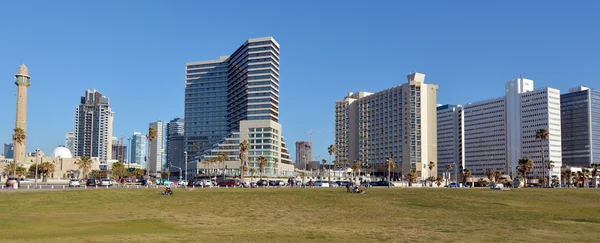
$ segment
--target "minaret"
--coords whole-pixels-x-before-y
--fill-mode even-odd
[[[28,74],[28,69],[23,63],[18,69],[18,74],[15,75],[15,83],[17,86],[16,120],[15,128],[20,128],[26,133],[26,120],[27,106],[28,88],[30,85],[30,77]],[[21,143],[14,141],[14,160],[19,163],[24,163],[26,159],[26,140],[24,139]]]

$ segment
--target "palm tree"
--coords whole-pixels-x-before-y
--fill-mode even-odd
[[[352,167],[351,167],[353,171],[354,179],[356,181],[357,172],[360,170],[361,166],[359,161],[357,160],[356,159],[353,163]]]
[[[254,168],[250,168],[250,170],[249,170],[251,174],[252,179],[254,179],[254,176],[256,172],[256,169]]]
[[[544,128],[537,130],[535,137],[537,138],[535,139],[540,139],[541,161],[540,159],[540,161],[543,166],[544,164],[545,159],[544,152],[544,141],[547,141],[549,137],[549,133],[547,129],[542,129]],[[547,171],[543,170],[543,176],[545,176],[546,172]]]
[[[527,172],[531,171],[533,167],[533,161],[527,158],[523,158],[518,161],[519,165],[517,169],[521,174],[523,176],[524,182],[524,187],[527,187]]]
[[[222,170],[223,179],[225,179],[225,169],[226,165],[225,164],[228,158],[228,154],[227,152],[223,152],[220,156],[217,157],[218,161],[220,161],[223,165],[223,172]]]
[[[432,169],[435,168],[435,162],[431,161],[430,161],[428,165],[429,173],[430,176],[432,176]]]
[[[600,168],[600,164],[598,163],[592,163],[590,167],[592,169],[591,172],[591,176],[592,174],[594,188],[598,188],[597,178],[598,172],[598,171]]]
[[[538,183],[543,187],[546,181],[546,177],[545,176],[541,176],[539,177],[538,178]]]
[[[13,129],[14,133],[12,134],[12,138],[14,143],[17,144],[17,143],[23,145],[24,142],[26,138],[26,133],[24,129],[18,127]],[[17,166],[13,167],[13,176],[16,176],[16,170]],[[15,160],[15,162],[19,162],[23,163],[25,161],[19,161]],[[19,155],[15,155],[15,158],[19,158]]]
[[[53,163],[49,162],[43,162],[39,164],[38,169],[39,167],[42,173],[43,177],[42,183],[43,182],[47,182],[48,176],[52,174],[55,170],[55,166]]]
[[[492,169],[490,168],[486,170],[486,174],[488,178],[490,181],[491,182],[493,181],[492,177],[493,178],[495,174],[495,171]]]
[[[331,145],[327,148],[328,154],[329,152],[330,160],[328,161],[332,161],[332,154],[336,153],[337,151],[336,147],[333,144]],[[328,168],[329,176],[330,177],[330,171]],[[330,181],[331,178],[329,178]]]
[[[16,168],[16,172],[17,176],[22,177],[26,175],[27,173],[27,169],[25,167],[19,166]]]
[[[264,156],[260,156],[258,159],[258,163],[260,172],[260,180],[262,180],[265,167],[267,165],[268,161]]]
[[[555,163],[551,160],[546,160],[544,164],[544,169],[547,170],[548,170],[548,183],[550,183],[551,173],[552,175],[551,171],[554,166],[553,163]],[[547,185],[550,186],[550,185],[551,184]]]
[[[451,164],[446,164],[446,170],[448,177],[446,181],[446,186],[448,186],[448,182],[450,179],[450,171],[453,167],[453,165]]]
[[[78,159],[75,163],[77,164],[78,168],[78,169],[83,171],[83,177],[86,178],[87,178],[88,171],[90,170],[93,162],[92,162],[91,158],[84,156],[82,158]]]
[[[483,187],[485,186],[487,181],[483,178],[479,178],[478,181],[478,182],[482,188]]]
[[[390,187],[391,181],[391,170],[395,168],[395,164],[393,158],[392,159],[391,157],[387,159],[386,166],[387,175],[388,187]]]
[[[565,178],[562,180],[564,180],[568,187],[570,187],[571,178],[570,177],[572,173],[573,172],[569,169],[565,170],[562,174],[562,178]]]
[[[432,187],[434,182],[438,179],[437,178],[433,176],[431,176],[426,179],[430,182],[429,185],[431,187]]]
[[[155,140],[157,136],[157,132],[155,128],[151,127],[149,127],[147,136],[146,136],[149,142],[147,145],[148,149],[146,150],[149,151],[149,147],[151,142]],[[149,157],[147,154],[146,158],[147,164],[146,173],[147,179],[150,179],[149,175],[149,171],[150,169],[148,165],[149,165]]]
[[[498,182],[500,179],[502,175],[502,172],[500,171],[495,171],[494,176],[495,182]]]
[[[412,184],[416,178],[416,173],[413,171],[412,171],[407,174],[408,184],[409,187],[413,185]]]
[[[581,174],[583,185],[582,187],[587,188],[589,187],[589,183],[587,182],[588,176],[589,178],[590,173],[589,169],[584,168],[584,170],[583,168]]]
[[[463,169],[462,173],[463,181],[463,185],[465,186],[467,182],[467,179],[472,176],[472,171],[469,169]]]
[[[239,145],[240,149],[239,150],[239,156],[241,165],[240,166],[241,171],[240,176],[242,183],[244,180],[244,175],[245,173],[248,169],[247,163],[248,157],[248,152],[250,148],[250,144],[249,144],[248,140],[243,140]]]

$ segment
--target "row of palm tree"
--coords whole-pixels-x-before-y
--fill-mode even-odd
[[[581,171],[575,172],[570,169],[568,169],[562,172],[562,175],[565,181],[568,186],[573,185],[581,187],[587,187],[589,184],[587,179],[592,179],[594,189],[598,187],[597,179],[598,173],[599,168],[600,170],[600,164],[594,163],[588,168],[583,168]]]

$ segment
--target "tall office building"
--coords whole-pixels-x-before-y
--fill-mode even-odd
[[[146,142],[146,136],[143,135],[139,132],[134,132],[131,138],[130,150],[131,150],[129,161],[131,163],[142,165],[142,167],[145,167],[146,163],[146,154],[147,149]]]
[[[593,163],[600,163],[600,91],[587,88],[588,87],[579,86],[581,87],[571,88],[567,94],[562,94],[560,99],[561,105],[562,152],[562,161],[565,166],[588,167]]]
[[[116,137],[113,137],[112,142],[112,155],[111,159],[126,163],[127,161],[128,163],[127,156],[127,146],[125,143],[123,138],[120,139]]]
[[[164,139],[165,141],[164,133],[164,129],[163,122],[159,120],[160,121],[149,123],[149,127],[156,129],[156,138],[152,141],[150,141],[148,155],[148,168],[151,173],[156,173],[161,172],[163,167],[164,167],[163,163],[164,149]]]
[[[4,144],[4,150],[3,154],[5,159],[13,159],[14,155],[14,147],[13,143],[8,143],[10,144]]]
[[[438,86],[424,83],[425,75],[420,73],[412,73],[407,76],[408,82],[402,85],[390,88],[381,92],[373,93],[360,92],[356,94],[351,93],[342,100],[335,103],[336,148],[343,152],[336,154],[336,160],[342,161],[347,158],[350,164],[354,159],[369,164],[374,164],[378,172],[384,172],[387,158],[391,158],[397,163],[402,163],[396,171],[400,171],[405,175],[413,170],[419,178],[424,179],[437,174],[437,170],[429,171],[428,167],[429,162],[437,163],[437,130],[436,95]]]
[[[279,44],[271,37],[251,38],[245,42],[230,56],[224,56],[217,60],[186,63],[185,114],[185,146],[189,156],[199,159],[213,156],[213,150],[218,148],[219,144],[234,133],[241,132],[241,121],[266,121],[262,123],[246,123],[250,125],[271,125],[268,121],[278,122],[279,92]],[[283,155],[281,145],[278,140],[276,153],[266,157],[271,161],[276,159],[282,162],[290,162],[289,156]],[[230,160],[237,160],[236,149],[229,149],[231,156]]]
[[[176,118],[167,123],[166,140],[167,138],[166,147],[167,161],[166,168],[170,168],[171,174],[176,174],[179,172],[178,169],[173,168],[172,165],[179,167],[185,167],[184,162],[184,139],[185,141],[184,132],[184,120],[181,118]]]
[[[547,88],[534,90],[533,80],[519,78],[506,83],[506,96],[465,105],[464,113],[465,149],[465,167],[470,169],[475,177],[485,177],[486,169],[492,169],[516,176],[519,158],[528,158],[534,161],[534,168],[527,177],[534,178],[543,175],[543,166],[542,161],[549,160],[554,161],[553,175],[559,176],[562,162],[561,144],[560,91],[555,89]],[[540,140],[535,138],[536,131],[543,128],[549,130],[549,140],[543,144],[545,153],[543,160],[541,157]]]
[[[65,139],[64,146],[69,149],[72,153],[75,151],[75,143],[76,145],[75,133],[73,132],[66,132],[65,135]]]
[[[86,91],[75,111],[75,138],[74,155],[77,157],[97,157],[101,162],[105,162],[112,157],[112,139],[113,113],[109,105],[109,99],[93,89]]]
[[[439,175],[447,172],[447,165],[452,166],[451,174],[455,174],[458,169],[464,167],[465,154],[464,153],[464,125],[463,121],[464,115],[464,110],[462,106],[458,105],[441,105],[437,107],[437,163],[437,171]]]
[[[296,168],[304,170],[307,169],[308,162],[313,160],[312,159],[312,148],[310,143],[305,141],[300,141],[296,142]]]

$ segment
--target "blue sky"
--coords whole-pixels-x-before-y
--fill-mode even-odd
[[[295,140],[308,140],[307,130],[333,131],[333,104],[349,91],[379,91],[405,82],[407,73],[415,71],[426,73],[426,82],[439,84],[438,103],[462,104],[503,95],[504,82],[522,75],[535,81],[536,88],[550,86],[566,92],[570,86],[586,85],[599,89],[600,45],[600,1],[379,1],[132,1],[0,1],[0,81],[0,143],[10,142],[15,113],[16,87],[13,83],[13,77],[22,61],[29,65],[32,85],[29,90],[27,151],[41,148],[49,154],[55,146],[63,143],[65,131],[72,130],[74,109],[86,89],[94,88],[110,98],[115,117],[114,136],[129,136],[135,131],[145,132],[150,121],[183,117],[183,102],[185,62],[213,59],[230,54],[249,37],[273,36],[281,45],[280,119],[288,146],[293,153]],[[333,132],[321,132],[313,135],[315,156],[327,157],[326,147],[333,142]]]

